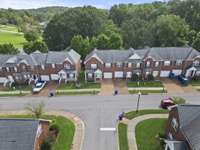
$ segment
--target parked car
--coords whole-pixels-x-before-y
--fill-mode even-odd
[[[179,75],[178,78],[179,82],[183,85],[188,85],[189,83],[188,77],[187,79],[184,75]]]
[[[173,102],[172,98],[167,98],[162,100],[161,101],[160,107],[164,109],[167,109],[171,106],[177,105]]]
[[[38,81],[33,88],[33,93],[39,93],[45,86],[46,85],[46,81]]]

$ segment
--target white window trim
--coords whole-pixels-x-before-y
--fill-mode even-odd
[[[155,67],[158,67],[160,63],[158,62],[160,61],[156,61],[155,63]]]
[[[55,68],[55,64],[52,64],[52,68]]]
[[[137,63],[136,66],[136,68],[140,68],[141,67],[141,63]]]
[[[147,61],[146,64],[147,67],[150,67],[151,63],[150,61]]]
[[[105,67],[107,68],[111,68],[111,63],[105,63]]]
[[[128,68],[131,68],[132,67],[132,63],[128,63]]]
[[[171,62],[169,61],[164,61],[164,66],[170,66],[171,64]]]

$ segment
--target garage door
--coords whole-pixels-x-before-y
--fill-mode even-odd
[[[59,75],[55,74],[51,74],[51,80],[59,80]]]
[[[170,71],[161,71],[160,73],[160,77],[169,77]]]
[[[172,70],[172,74],[173,73],[176,75],[180,75],[182,72],[182,70],[174,69],[176,70]]]
[[[104,75],[104,79],[112,79],[112,73],[108,72],[105,72]]]
[[[48,75],[41,75],[41,80],[44,81],[49,81],[50,79]]]
[[[116,71],[114,74],[115,78],[123,78],[123,72]]]

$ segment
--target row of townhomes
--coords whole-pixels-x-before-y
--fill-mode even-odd
[[[130,79],[135,74],[139,75],[143,78],[150,74],[157,78],[168,77],[171,72],[177,75],[183,74],[187,77],[191,77],[200,75],[200,53],[196,50],[190,47],[152,47],[154,48],[149,48],[137,50],[131,48],[127,50],[100,50],[94,49],[91,53],[87,55],[84,62],[85,70],[85,80],[88,81],[92,80],[95,81],[105,79]],[[56,52],[51,51],[47,53],[41,53],[37,51],[29,55],[25,53],[20,53],[16,55],[0,55],[0,83],[6,85],[6,84],[15,82],[22,83],[26,82],[30,83],[33,81],[37,81],[38,79],[46,81],[54,80],[59,81],[77,81],[81,68],[81,59],[80,55],[73,50],[68,51]]]
[[[86,80],[90,80],[113,79],[121,79],[119,78],[129,79],[135,74],[139,75],[143,78],[150,74],[156,78],[169,77],[170,72],[176,75],[184,74],[187,77],[192,77],[196,75],[200,75],[200,53],[196,50],[190,47],[152,47],[154,48],[149,48],[137,50],[131,48],[128,50],[99,50],[95,49],[87,56],[84,63],[85,65],[85,76]]]
[[[20,53],[16,55],[0,55],[0,83],[5,84],[16,82],[19,83],[30,83],[33,81],[41,80],[46,81],[54,80],[59,81],[76,81],[78,77],[81,68],[80,63],[80,55],[73,50],[69,50],[71,51],[56,52],[40,53],[39,51],[35,51],[35,52],[29,55],[25,53]]]

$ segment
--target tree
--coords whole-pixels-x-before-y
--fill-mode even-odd
[[[85,57],[91,50],[90,41],[88,37],[84,38],[80,35],[76,35],[78,36],[74,36],[71,41],[70,47],[73,49],[83,57],[81,58],[85,58]]]
[[[33,41],[29,42],[26,42],[23,47],[24,51],[28,54],[29,54],[37,50],[38,50],[43,53],[44,53],[48,52],[48,48],[46,44],[47,43],[45,43],[42,41]]]
[[[1,45],[0,46],[0,54],[15,54],[19,52],[18,49],[17,49],[12,45],[14,44],[3,44]]]
[[[107,48],[112,49],[120,49],[122,47],[123,43],[123,41],[121,35],[116,33],[112,33],[109,40],[109,47]]]
[[[154,46],[182,46],[188,43],[186,39],[186,35],[187,35],[189,31],[189,27],[185,22],[185,21],[178,16],[174,15],[162,15],[158,17],[155,23],[152,28],[152,33],[154,36]]]
[[[97,38],[97,48],[100,49],[109,49],[110,40],[109,37],[104,34],[100,34]]]
[[[28,42],[29,40],[29,42],[38,40],[39,36],[39,32],[38,34],[37,31],[29,30],[31,31],[26,31],[28,32],[24,33],[24,37]]]
[[[192,44],[192,47],[198,50],[199,52],[200,50],[200,31],[198,34],[197,32],[196,38],[194,40]]]
[[[107,15],[105,11],[97,9],[93,7],[87,6],[89,7],[77,8],[72,8],[67,11],[63,14],[54,16],[52,20],[50,22],[45,29],[44,34],[44,38],[50,50],[58,50],[56,51],[62,50],[69,46],[71,41],[74,36],[78,34],[84,37],[84,38],[88,37],[90,38],[94,36],[98,35],[101,29],[102,25],[106,19]]]
[[[44,113],[45,104],[42,102],[35,104],[31,103],[33,104],[29,103],[25,106],[25,108],[26,110],[33,114],[36,118],[40,118]]]

